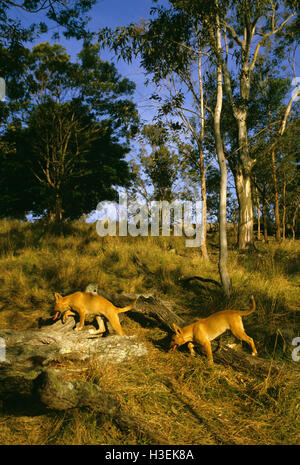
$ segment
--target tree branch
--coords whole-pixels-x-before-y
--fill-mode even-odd
[[[224,23],[225,28],[229,29],[229,30],[231,33],[232,37],[241,48],[243,48],[243,41],[241,41],[233,27],[229,24],[225,22]]]
[[[40,11],[48,8],[48,6],[44,6],[49,2],[49,0],[45,0],[41,7],[35,10],[27,9],[29,8],[24,7],[24,5],[19,4],[11,0],[5,0],[4,3],[6,3],[10,5],[21,9],[29,13],[36,13]]]
[[[264,43],[267,38],[279,32],[290,20],[292,18],[296,15],[294,14],[290,14],[287,19],[283,21],[277,29],[272,28],[272,30],[267,33],[264,34],[262,38],[256,46],[253,58],[249,68],[250,73],[252,72],[256,63],[257,58],[259,51],[261,47]]]

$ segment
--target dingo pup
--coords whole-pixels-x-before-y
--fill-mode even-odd
[[[56,298],[55,309],[56,313],[53,319],[56,319],[63,313],[62,319],[64,324],[68,316],[75,315],[74,311],[79,314],[80,319],[79,326],[74,330],[78,331],[81,330],[84,325],[85,317],[88,314],[95,314],[99,329],[92,332],[94,334],[99,334],[105,332],[105,325],[100,315],[104,315],[109,321],[116,333],[120,335],[125,335],[119,321],[118,313],[126,312],[132,309],[136,303],[137,299],[130,305],[123,308],[117,308],[110,302],[103,297],[98,295],[86,292],[79,292],[79,291],[63,297],[59,293],[55,293],[55,300]]]
[[[247,342],[252,347],[252,355],[257,355],[257,351],[253,339],[245,333],[242,321],[242,317],[248,315],[254,311],[256,307],[255,301],[253,296],[251,296],[251,300],[252,304],[250,309],[245,311],[233,310],[226,310],[218,312],[206,318],[198,320],[198,321],[183,328],[178,327],[175,323],[173,324],[175,332],[170,343],[170,348],[173,352],[178,347],[186,343],[192,356],[195,355],[193,342],[200,344],[204,349],[210,362],[213,363],[213,358],[211,346],[211,341],[223,333],[228,329],[239,339]]]

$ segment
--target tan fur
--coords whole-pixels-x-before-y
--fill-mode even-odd
[[[251,296],[251,300],[252,304],[250,309],[246,311],[232,310],[226,310],[218,312],[206,318],[200,320],[183,328],[181,328],[174,324],[175,335],[173,335],[170,345],[170,348],[174,351],[179,346],[188,343],[188,347],[192,356],[195,355],[193,342],[201,345],[204,349],[211,363],[213,363],[213,358],[211,346],[211,341],[229,329],[238,339],[245,341],[252,347],[252,355],[257,355],[257,351],[253,339],[246,334],[243,326],[242,317],[248,315],[254,311],[256,307],[255,301],[253,296]]]
[[[101,296],[87,292],[76,292],[67,296],[63,297],[58,293],[55,293],[55,309],[56,313],[54,319],[58,318],[63,312],[63,322],[64,324],[68,316],[75,315],[74,311],[79,314],[80,319],[79,326],[75,329],[76,331],[81,330],[84,325],[86,315],[96,315],[96,319],[98,323],[99,329],[93,332],[93,334],[99,334],[105,332],[105,327],[102,318],[98,315],[104,315],[109,321],[116,333],[120,335],[125,335],[120,324],[118,314],[124,312],[131,310],[134,306],[137,299],[129,306],[122,308],[115,307],[113,304]]]

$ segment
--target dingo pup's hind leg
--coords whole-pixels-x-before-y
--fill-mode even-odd
[[[209,363],[213,363],[213,356],[212,351],[211,344],[209,340],[206,341],[202,342],[201,343],[202,347],[203,347],[206,354],[208,358],[209,362]]]
[[[123,337],[124,333],[120,323],[119,319],[117,315],[114,315],[109,317],[109,321],[112,327],[118,335],[122,335]]]
[[[98,330],[89,330],[90,334],[95,334],[93,335],[99,334],[103,334],[106,330],[104,322],[102,317],[98,316],[96,316],[96,320],[98,324]]]
[[[252,350],[252,354],[253,356],[257,356],[258,355],[253,339],[250,337],[244,332],[245,333],[241,334],[237,337],[240,337],[238,338],[248,343],[250,346]]]
[[[242,320],[240,317],[230,328],[234,336],[243,341],[247,342],[250,346],[252,350],[252,355],[256,356],[258,355],[253,339],[247,335],[245,331],[243,325]]]

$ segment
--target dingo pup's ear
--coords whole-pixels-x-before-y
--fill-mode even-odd
[[[179,327],[174,323],[173,322],[173,326],[176,334],[180,334],[181,332],[181,328]]]
[[[58,301],[63,297],[58,293],[56,291],[54,295],[55,296],[55,300]]]

